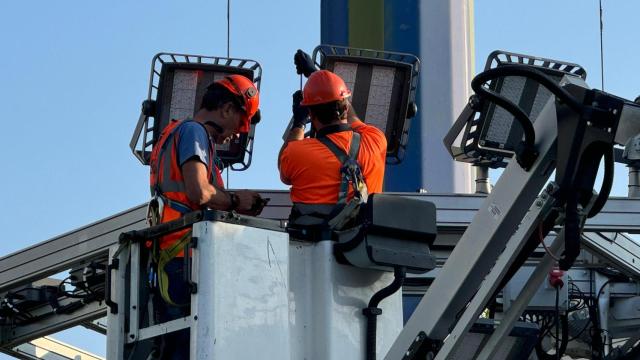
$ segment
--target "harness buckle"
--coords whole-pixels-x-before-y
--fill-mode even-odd
[[[147,224],[150,226],[154,226],[161,223],[162,215],[164,210],[165,202],[162,196],[155,194],[148,203],[147,207],[146,218]]]

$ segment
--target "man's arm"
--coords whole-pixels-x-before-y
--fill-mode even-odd
[[[280,158],[284,150],[287,146],[289,142],[303,140],[304,138],[305,133],[304,132],[304,128],[300,127],[292,127],[279,152],[278,157],[278,168],[280,165]]]
[[[226,210],[230,209],[232,205],[231,194],[215,187],[209,183],[207,176],[207,168],[200,160],[193,159],[185,162],[181,167],[186,190],[186,194],[191,202],[214,209],[221,210]]]
[[[287,185],[291,185],[290,179],[284,174],[281,165],[281,160],[283,153],[287,147],[290,142],[295,141],[304,140],[304,128],[298,127],[293,127],[290,131],[288,136],[285,140],[279,152],[278,157],[278,167],[280,174],[280,178],[283,183]]]
[[[260,198],[259,193],[249,190],[239,190],[232,193],[216,187],[208,182],[206,166],[198,160],[193,159],[185,162],[181,168],[184,180],[186,194],[189,200],[201,206],[205,206],[212,209],[228,211],[229,210],[234,210],[240,213],[254,216],[259,214],[262,210],[262,207],[256,208],[256,204]]]

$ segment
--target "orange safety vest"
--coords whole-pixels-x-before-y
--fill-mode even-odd
[[[190,201],[186,194],[184,179],[178,161],[179,126],[185,122],[172,119],[169,124],[165,127],[153,149],[150,160],[150,189],[152,195],[160,196],[164,202],[160,223],[164,223],[177,219],[187,213],[200,209],[200,205]],[[207,168],[207,178],[211,180],[215,169],[216,183],[220,188],[224,187],[220,171],[214,162],[215,152],[213,146],[210,146]],[[186,229],[164,236],[160,239],[160,249],[164,249],[172,245],[184,235],[189,229]],[[183,256],[182,252],[177,256]]]

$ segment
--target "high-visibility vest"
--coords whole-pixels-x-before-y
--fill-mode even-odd
[[[158,196],[162,198],[164,206],[159,223],[169,222],[176,219],[189,212],[200,209],[200,205],[190,201],[187,195],[183,175],[178,160],[179,126],[187,121],[171,120],[169,124],[165,127],[153,149],[150,160],[150,188],[152,196]],[[214,161],[215,153],[213,145],[210,144],[207,168],[207,177],[211,182],[213,173],[216,177],[215,182],[220,188],[224,187],[220,172]],[[186,229],[167,235],[160,239],[160,249],[164,249],[170,246],[183,236],[189,230]]]

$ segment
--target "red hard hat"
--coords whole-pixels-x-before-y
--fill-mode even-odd
[[[305,106],[321,104],[344,99],[351,96],[351,92],[347,87],[344,81],[337,75],[327,70],[319,70],[310,75],[307,82],[304,87],[303,92],[303,98],[301,105]]]
[[[223,86],[232,93],[240,97],[242,102],[242,109],[244,112],[238,132],[243,133],[248,133],[252,122],[252,119],[258,110],[259,104],[259,93],[254,83],[246,77],[241,75],[234,74],[225,77],[217,82],[219,84]]]

